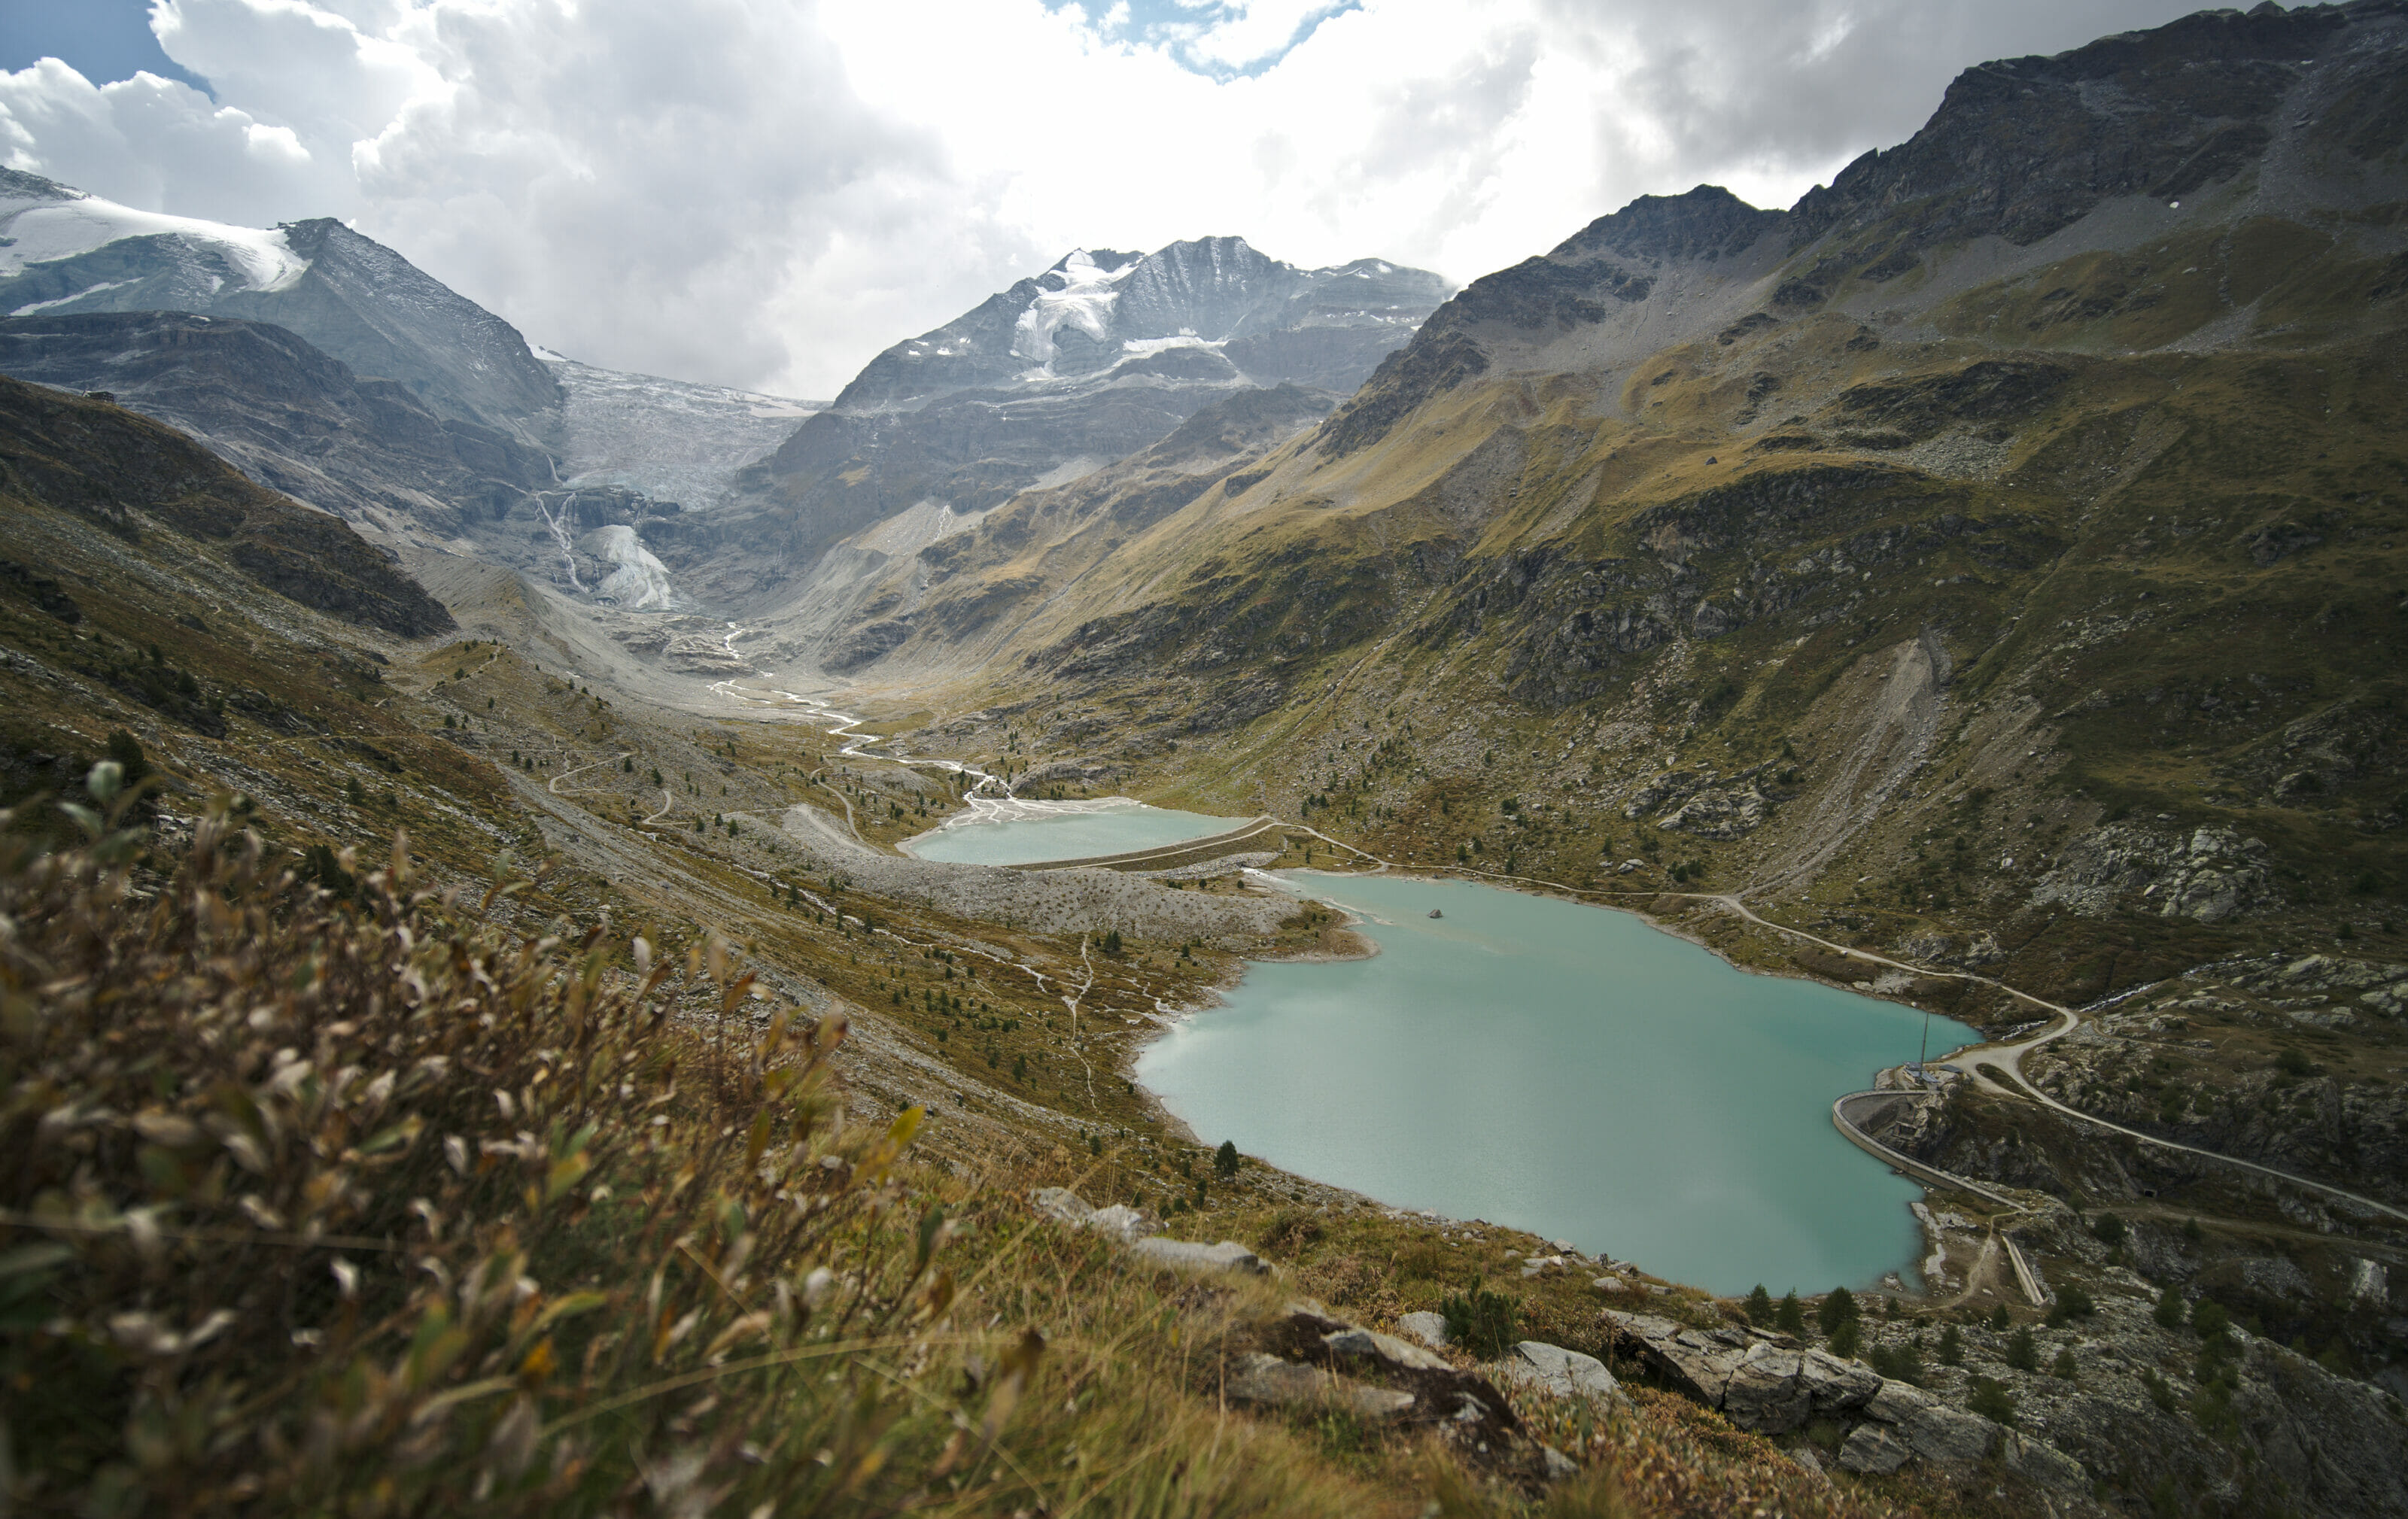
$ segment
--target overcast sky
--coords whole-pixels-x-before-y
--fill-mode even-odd
[[[1076,247],[1149,250],[1181,237],[1238,233],[1271,255],[1312,266],[1375,254],[1466,280],[1543,250],[1634,196],[1718,181],[1758,205],[1785,205],[1861,151],[1909,136],[1959,70],[1988,58],[2054,51],[2197,8],[2162,0],[1135,0],[1104,7],[1026,0],[0,0],[0,125],[5,162],[146,208],[253,224],[327,214],[345,218],[551,348],[594,364],[809,396],[829,396],[881,347],[942,322]]]

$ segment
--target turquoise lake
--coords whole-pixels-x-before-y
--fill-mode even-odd
[[[1297,871],[1280,877],[1290,889],[1354,912],[1381,953],[1366,961],[1252,965],[1223,1005],[1182,1021],[1141,1052],[1137,1075],[1208,1146],[1231,1139],[1247,1154],[1397,1206],[1518,1227],[1721,1293],[1869,1285],[1891,1270],[1911,1281],[1923,1240],[1908,1208],[1921,1189],[1844,1141],[1829,1122],[1832,1100],[1917,1053],[1927,1019],[1914,1010],[1800,980],[1747,974],[1630,914],[1467,882]],[[1221,832],[1236,821],[1146,809],[951,828],[913,844],[924,857],[1009,863],[1112,853]],[[1928,1020],[1934,1058],[1980,1036],[1937,1015]]]
[[[1130,803],[1102,810],[1059,812],[999,823],[962,822],[909,839],[908,852],[923,859],[991,865],[1016,865],[1046,860],[1075,859],[1168,845],[1227,831],[1244,821]]]
[[[1226,1139],[1279,1167],[1397,1205],[1519,1227],[1721,1293],[1868,1285],[1893,1269],[1911,1283],[1922,1236],[1907,1208],[1921,1190],[1846,1142],[1830,1125],[1830,1102],[1918,1053],[1922,1013],[1804,981],[1747,974],[1629,914],[1468,883],[1293,872],[1294,889],[1357,913],[1381,953],[1366,962],[1253,965],[1225,1005],[1183,1022],[1142,1053],[1138,1077],[1208,1145]],[[1934,1055],[1980,1037],[1953,1020],[1930,1019]]]

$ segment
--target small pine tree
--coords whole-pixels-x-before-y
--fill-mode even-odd
[[[1502,1355],[1517,1335],[1518,1307],[1509,1297],[1476,1286],[1468,1294],[1448,1296],[1441,1301],[1440,1311],[1447,1323],[1450,1339],[1482,1358],[1491,1359]]]
[[[347,802],[353,806],[364,805],[366,798],[365,791],[356,776],[346,777],[344,792]]]
[[[110,731],[106,741],[106,757],[117,763],[121,773],[121,787],[125,791],[130,791],[153,774],[152,768],[138,739],[127,730],[121,728]]]
[[[1828,1349],[1831,1354],[1843,1359],[1854,1359],[1861,1344],[1861,1332],[1859,1321],[1853,1317],[1842,1321],[1828,1338]]]
[[[1964,1357],[1963,1335],[1957,1326],[1951,1324],[1945,1327],[1940,1339],[1937,1351],[1938,1359],[1942,1365],[1954,1367],[1962,1366]]]
[[[1802,1305],[1794,1288],[1784,1296],[1777,1305],[1774,1321],[1775,1328],[1784,1333],[1802,1334],[1805,1329],[1805,1318]]]
[[[1817,1316],[1819,1328],[1828,1339],[1842,1325],[1855,1321],[1858,1316],[1858,1308],[1854,1296],[1845,1286],[1840,1286],[1825,1297],[1818,1308]]]
[[[1214,1169],[1217,1176],[1225,1182],[1232,1181],[1238,1173],[1240,1162],[1238,1150],[1233,1140],[1225,1140],[1216,1152],[1214,1159]]]
[[[2017,1407],[2016,1399],[2000,1381],[1977,1375],[1973,1380],[1972,1389],[1967,1404],[1969,1411],[1996,1424],[2011,1426],[2016,1422]]]
[[[2010,1339],[2005,1353],[2005,1360],[2009,1367],[2019,1371],[2033,1372],[2039,1369],[2038,1347],[2029,1328],[2017,1328]]]
[[[2009,1311],[2003,1304],[1996,1305],[1988,1318],[1988,1326],[1993,1333],[2005,1331],[2012,1326],[2012,1320]]]
[[[2055,1359],[2051,1369],[2052,1375],[2070,1382],[2077,1379],[2078,1369],[2072,1350],[2069,1347],[2060,1351]]]
[[[1747,1296],[1744,1306],[1744,1312],[1750,1323],[1760,1327],[1769,1326],[1772,1321],[1775,1311],[1772,1300],[1764,1285],[1759,1283]]]
[[[2048,1323],[2053,1326],[2060,1326],[2073,1319],[2089,1317],[2096,1312],[2096,1302],[2081,1288],[2069,1285],[2060,1290],[2047,1316]]]
[[[2172,1329],[2179,1327],[2186,1318],[2186,1307],[2179,1287],[2170,1284],[2163,1289],[2153,1313],[2154,1320],[2162,1327]]]
[[[2177,1406],[2176,1394],[2154,1368],[2144,1368],[2143,1373],[2143,1385],[2153,1403],[2163,1412],[2172,1413]]]

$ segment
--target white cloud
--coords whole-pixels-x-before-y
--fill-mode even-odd
[[[940,322],[1076,245],[1143,248],[1207,233],[1240,233],[1272,254],[1312,265],[1375,253],[1469,279],[1541,250],[1635,195],[1722,181],[1758,204],[1784,203],[1862,150],[1909,135],[1959,69],[1989,57],[2060,50],[2109,30],[2171,19],[2184,0],[2034,0],[2008,7],[1968,0],[1254,0],[1161,7],[1050,7],[1041,0],[154,0],[154,29],[171,58],[209,80],[219,98],[149,76],[97,87],[53,60],[0,79],[0,152],[9,162],[144,208],[252,223],[312,215],[343,216],[556,350],[604,365],[804,394],[830,394],[881,346]]]

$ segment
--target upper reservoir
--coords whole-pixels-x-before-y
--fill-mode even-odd
[[[1846,1142],[1830,1125],[1831,1101],[1919,1053],[1924,1014],[1807,981],[1750,974],[1627,913],[1461,881],[1289,872],[1289,888],[1354,911],[1381,953],[1359,962],[1254,964],[1223,1005],[1181,1022],[1140,1054],[1138,1077],[1209,1146],[1225,1140],[1286,1169],[1401,1206],[1506,1225],[1639,1263],[1650,1271],[1726,1293],[1867,1285],[1894,1269],[1910,1278],[1921,1243],[1908,1206],[1921,1190]],[[1227,830],[1239,821],[1128,805],[998,823],[960,823],[910,841],[917,855],[995,864],[1083,857],[1152,847]],[[1980,1036],[1935,1015],[1928,1032],[1934,1056]]]
[[[1225,832],[1245,821],[1151,807],[1125,798],[1087,802],[1010,802],[1007,821],[989,821],[998,806],[985,802],[986,815],[972,811],[907,841],[907,853],[927,860],[1002,866],[1090,857],[1165,846]]]

